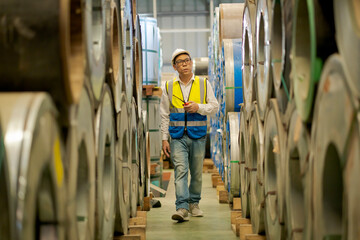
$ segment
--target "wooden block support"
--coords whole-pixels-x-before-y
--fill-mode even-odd
[[[161,97],[162,95],[162,91],[161,87],[157,87],[154,85],[143,85],[143,95],[146,96],[156,96]]]
[[[225,190],[221,190],[223,191],[219,191],[219,203],[228,203],[228,192]]]
[[[125,235],[114,237],[113,240],[141,240],[141,235],[139,234],[133,234],[131,235]]]
[[[246,235],[245,236],[245,240],[266,240],[266,237],[262,235],[254,234],[248,234]]]
[[[129,225],[129,234],[132,235],[139,235],[141,236],[141,240],[146,240],[146,226],[144,225]]]
[[[240,234],[240,225],[247,224],[251,224],[251,220],[246,218],[238,217],[237,217],[235,221],[236,225],[235,223],[236,227],[235,225],[236,231],[236,236],[239,236]]]
[[[240,240],[246,240],[245,237],[248,234],[253,234],[252,229],[252,225],[250,224],[240,224],[240,231],[239,229],[240,233],[239,231]]]
[[[217,196],[218,196],[220,191],[225,191],[225,189],[224,185],[218,185],[216,188],[217,192]]]
[[[233,198],[233,210],[241,210],[241,198]]]
[[[222,179],[221,178],[218,174],[214,174],[216,175],[212,175],[212,184],[213,188],[216,188],[218,180],[218,178]]]
[[[144,197],[144,203],[143,210],[146,211],[150,211],[150,197]]]
[[[219,177],[217,182],[216,186],[224,186],[224,182],[222,181],[221,177]]]
[[[170,165],[169,161],[164,161],[163,164],[163,169],[169,169],[170,167]]]
[[[236,220],[237,218],[241,218],[242,216],[242,212],[240,211],[231,211],[231,224],[236,224]]]
[[[137,215],[135,216],[145,218],[146,221],[147,217],[147,211],[137,211]]]
[[[129,221],[129,225],[145,225],[146,227],[146,218],[140,217],[132,217],[134,218],[130,218]]]

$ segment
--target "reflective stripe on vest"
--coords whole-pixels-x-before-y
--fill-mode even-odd
[[[206,135],[207,131],[207,117],[203,115],[196,113],[186,113],[183,106],[184,102],[191,101],[201,104],[206,103],[206,90],[207,83],[206,79],[200,79],[197,75],[192,83],[190,91],[188,100],[184,100],[183,94],[180,85],[179,81],[175,81],[176,79],[166,82],[166,88],[168,95],[170,103],[170,115],[169,132],[172,138],[180,138],[183,136],[186,125],[188,137],[196,139],[200,138]]]

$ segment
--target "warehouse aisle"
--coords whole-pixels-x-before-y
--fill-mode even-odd
[[[175,192],[173,178],[173,171],[172,171],[167,193],[165,198],[158,198],[162,204],[161,208],[153,208],[148,212],[147,221],[146,240],[201,240],[238,239],[231,229],[230,218],[230,209],[228,204],[219,204],[216,194],[216,189],[212,188],[211,177],[211,173],[203,173],[203,180],[202,199],[200,203],[200,207],[204,212],[204,217],[200,218],[190,217],[190,221],[181,223],[177,223],[171,219],[171,215],[175,212]]]

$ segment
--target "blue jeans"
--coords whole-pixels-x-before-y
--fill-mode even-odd
[[[176,210],[183,208],[189,210],[189,203],[199,203],[201,196],[202,180],[202,176],[203,162],[205,154],[206,136],[199,139],[193,139],[189,138],[187,134],[184,134],[182,138],[178,139],[172,139],[170,143],[171,153],[171,159],[174,165],[175,179],[176,203]],[[191,175],[190,185],[188,185],[188,173],[190,169],[190,177]]]

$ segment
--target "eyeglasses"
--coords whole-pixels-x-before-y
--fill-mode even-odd
[[[175,63],[179,66],[184,64],[185,62],[186,65],[190,63],[191,59],[189,58],[187,58],[183,60],[177,60]]]

